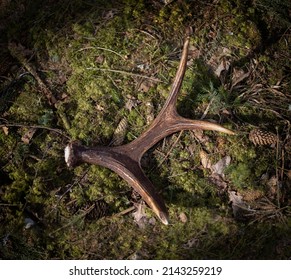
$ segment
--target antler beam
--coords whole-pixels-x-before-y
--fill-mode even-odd
[[[220,125],[205,121],[186,119],[179,115],[176,109],[177,96],[181,87],[186,68],[191,29],[189,28],[186,33],[180,64],[173,83],[172,88],[165,104],[158,115],[150,126],[136,139],[128,144],[115,147],[85,147],[76,142],[71,142],[65,149],[65,161],[69,167],[73,167],[83,163],[93,164],[103,166],[110,169],[115,172],[140,194],[145,201],[158,217],[162,223],[167,225],[169,222],[168,211],[163,200],[160,195],[156,192],[152,183],[145,174],[141,167],[140,161],[145,152],[162,139],[167,136],[181,130],[192,130],[197,129],[217,131],[232,135],[235,134],[231,130],[224,128]]]

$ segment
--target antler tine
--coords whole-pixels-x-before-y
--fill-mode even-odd
[[[166,111],[168,114],[174,113],[175,115],[176,111],[176,103],[178,94],[182,85],[183,79],[185,74],[187,63],[188,51],[189,47],[190,37],[192,33],[192,29],[193,28],[189,27],[186,30],[186,37],[184,41],[182,53],[179,66],[173,82],[171,90],[167,99],[162,109],[159,114],[159,115],[163,115]]]
[[[119,152],[114,148],[108,147],[100,147],[88,148],[80,145],[76,142],[70,142],[65,149],[65,158],[66,162],[69,167],[74,167],[82,163],[88,163],[103,166],[112,170],[125,180],[132,187],[138,192],[162,222],[167,225],[169,222],[167,209],[163,200],[155,191],[152,183],[144,173],[141,168],[139,163],[131,158],[127,155]]]
[[[192,33],[192,29],[190,26],[186,31],[186,37],[184,42],[182,54],[179,66],[169,95],[163,107],[151,125],[140,136],[130,143],[124,146],[118,147],[123,153],[130,153],[131,158],[139,162],[145,152],[162,139],[171,134],[178,131],[185,130],[199,129],[208,130],[212,130],[221,132],[232,135],[235,133],[217,124],[205,121],[192,120],[181,117],[177,112],[176,105],[177,97],[181,87],[186,69],[190,36]]]
[[[156,118],[148,128],[137,138],[133,141],[127,145],[120,147],[123,152],[127,152],[130,151],[131,157],[139,162],[145,152],[155,144],[162,139],[167,136],[177,131],[171,128],[171,120],[178,118],[179,116],[176,109],[176,105],[177,97],[181,87],[186,69],[190,36],[192,33],[192,28],[188,27],[186,30],[186,37],[184,41],[183,49],[182,54],[177,72],[175,76],[173,84],[169,95],[163,107]]]

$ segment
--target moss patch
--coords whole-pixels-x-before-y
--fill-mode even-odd
[[[0,139],[1,175],[6,179],[0,182],[0,221],[3,226],[0,230],[0,257],[6,259],[129,259],[133,258],[158,259],[290,259],[290,253],[286,244],[290,244],[290,162],[284,145],[289,140],[290,100],[290,61],[290,34],[284,11],[275,5],[269,6],[224,0],[217,3],[188,1],[181,3],[177,0],[166,6],[159,1],[137,1],[125,0],[117,4],[111,1],[70,1],[50,1],[43,6],[41,1],[28,1],[17,7],[11,2],[3,13],[8,23],[0,26],[5,38],[22,44],[24,54],[43,80],[58,99],[56,107],[52,108],[43,97],[42,90],[34,79],[28,75],[19,91],[19,95],[11,105],[4,109],[1,118]],[[237,131],[239,135],[231,137],[210,132],[199,133],[185,132],[167,137],[146,154],[143,161],[145,171],[164,198],[169,208],[171,223],[168,227],[161,225],[147,208],[145,227],[139,227],[127,210],[140,200],[123,180],[110,170],[96,166],[82,165],[73,170],[67,169],[63,159],[63,150],[68,140],[78,140],[87,145],[110,145],[119,121],[126,118],[128,125],[123,143],[127,143],[138,137],[148,124],[148,104],[152,104],[153,114],[157,115],[167,97],[179,63],[184,30],[189,24],[193,27],[188,65],[178,102],[178,110],[185,117],[196,118],[207,117]],[[254,146],[248,139],[248,134],[253,127],[260,127],[279,135],[277,147]],[[239,220],[234,214],[227,191],[235,191],[243,195],[254,214]],[[213,182],[212,171],[201,164],[201,151],[205,152],[213,164],[228,155],[232,160],[220,180]],[[92,220],[87,217],[100,201],[108,206],[104,217]],[[5,81],[15,81],[24,73],[22,68],[15,65]],[[27,144],[22,138],[31,126],[40,126]],[[28,229],[28,217],[34,221],[34,225]],[[269,35],[276,33],[277,40],[271,41]],[[61,116],[65,116],[69,122],[65,127]],[[269,25],[270,18],[278,24]],[[18,11],[11,17],[11,10]],[[222,69],[217,76],[219,64]],[[245,76],[235,76],[242,72]]]

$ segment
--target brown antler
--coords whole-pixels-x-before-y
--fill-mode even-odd
[[[181,117],[177,112],[176,107],[177,96],[182,84],[183,79],[185,72],[187,60],[190,35],[190,29],[189,29],[184,43],[182,55],[179,67],[173,83],[171,91],[164,106],[149,128],[136,139],[128,144],[115,147],[85,147],[74,142],[70,143],[65,149],[65,159],[68,166],[73,167],[82,163],[87,163],[99,165],[106,167],[115,172],[125,180],[138,192],[159,218],[165,224],[169,224],[168,212],[164,202],[158,193],[155,192],[153,184],[144,173],[141,167],[140,161],[144,153],[160,140],[169,135],[182,130],[190,130],[197,129],[217,131],[233,135],[233,132],[219,125],[210,122],[197,120],[192,120]]]

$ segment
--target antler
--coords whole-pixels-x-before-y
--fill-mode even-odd
[[[65,159],[68,166],[73,167],[82,163],[88,163],[103,166],[110,169],[115,172],[140,194],[145,201],[163,223],[167,225],[169,222],[168,212],[164,202],[160,195],[155,192],[153,185],[143,171],[140,163],[141,159],[145,152],[162,139],[167,136],[181,130],[192,130],[197,129],[217,131],[232,135],[235,134],[231,130],[224,128],[220,125],[205,121],[197,120],[192,120],[181,117],[176,110],[176,106],[177,96],[181,87],[186,68],[191,29],[189,27],[184,43],[182,55],[179,67],[174,80],[169,96],[160,112],[151,125],[137,138],[128,144],[115,147],[101,147],[101,146],[89,148],[81,145],[76,142],[69,143],[65,149]]]

